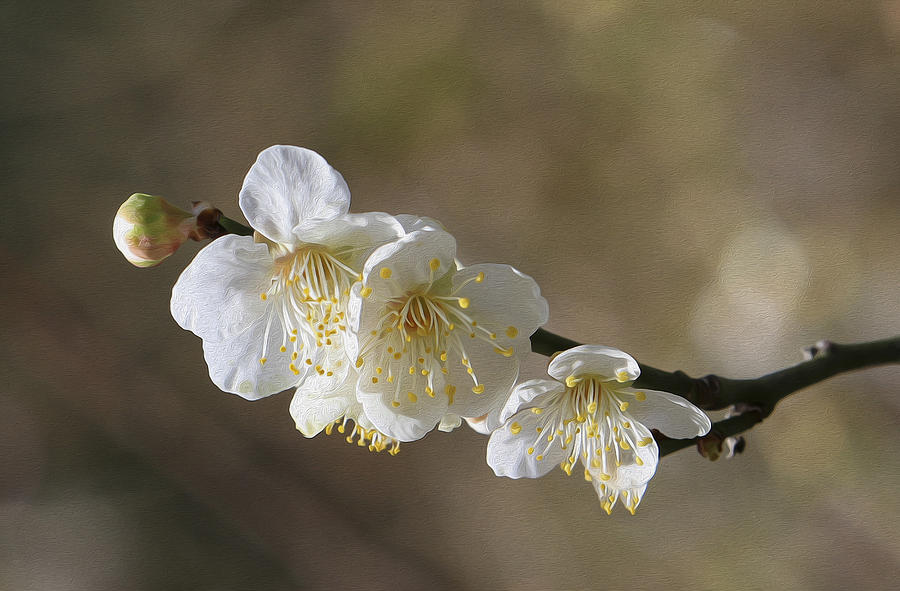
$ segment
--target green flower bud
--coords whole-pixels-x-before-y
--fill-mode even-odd
[[[197,232],[197,219],[193,213],[175,207],[160,197],[136,193],[120,206],[113,224],[113,237],[117,247],[129,262],[140,267],[155,266],[172,254],[189,238]]]

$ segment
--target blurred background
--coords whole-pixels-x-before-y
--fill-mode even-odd
[[[464,261],[509,263],[536,278],[552,307],[548,329],[580,341],[616,346],[657,367],[748,378],[796,363],[803,347],[823,337],[846,343],[900,334],[900,200],[898,196],[900,132],[900,2],[890,1],[378,3],[362,2],[1,2],[0,13],[0,193],[4,210],[0,246],[0,588],[13,590],[502,589],[805,589],[890,588],[900,567],[899,371],[896,366],[843,375],[794,395],[750,435],[744,455],[711,464],[689,449],[665,458],[635,518],[621,509],[606,517],[589,484],[558,471],[532,482],[496,478],[484,462],[485,439],[465,428],[403,446],[398,457],[370,454],[333,436],[306,440],[293,428],[287,392],[255,403],[218,391],[208,379],[199,339],[177,327],[168,314],[169,289],[200,245],[190,244],[157,268],[141,271],[124,261],[111,240],[111,221],[119,204],[134,191],[162,195],[179,205],[205,198],[238,220],[237,193],[259,150],[279,142],[314,148],[346,177],[354,197],[352,210],[420,213],[440,219],[458,238]],[[543,377],[547,359],[532,354],[522,378]]]

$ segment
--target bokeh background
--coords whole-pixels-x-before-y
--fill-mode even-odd
[[[0,188],[3,210],[0,238],[0,588],[13,590],[504,589],[888,589],[900,570],[899,371],[889,367],[843,375],[794,395],[750,435],[744,455],[711,464],[689,449],[665,458],[637,515],[604,515],[589,484],[556,471],[537,481],[497,479],[483,461],[486,440],[466,428],[404,446],[398,457],[370,454],[335,437],[302,438],[288,414],[289,393],[252,403],[220,392],[208,381],[198,338],[179,329],[168,315],[169,289],[200,245],[190,244],[157,269],[137,270],[122,259],[109,237],[115,208],[133,191],[163,195],[179,205],[206,198],[238,220],[237,191],[258,150],[279,142],[317,149],[347,178],[354,197],[353,211],[413,212],[438,218],[457,236],[464,261],[510,263],[537,279],[552,307],[549,329],[580,341],[614,345],[657,367],[748,378],[800,361],[802,347],[826,337],[841,342],[884,338],[900,333],[899,4],[895,1],[627,2],[137,2],[1,2],[0,10]],[[522,376],[542,377],[546,359],[533,354]]]

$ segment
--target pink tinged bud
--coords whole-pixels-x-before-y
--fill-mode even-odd
[[[139,267],[155,266],[172,254],[197,230],[197,218],[191,213],[176,207],[159,197],[136,193],[120,206],[113,224],[113,237],[117,247],[128,261]]]

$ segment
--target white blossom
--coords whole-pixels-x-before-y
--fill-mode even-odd
[[[592,482],[604,510],[609,514],[619,499],[632,514],[642,499],[648,482],[655,473],[658,461],[658,447],[649,429],[654,428],[673,438],[691,438],[708,433],[711,425],[706,414],[682,398],[669,393],[631,387],[640,374],[639,364],[624,352],[608,347],[584,345],[562,352],[550,362],[548,372],[555,380],[530,380],[517,385],[499,416],[502,425],[493,432],[488,444],[487,461],[498,476],[536,478],[544,475],[557,464],[569,475],[578,460],[583,464],[585,479]]]
[[[441,422],[446,430],[456,423],[456,417],[481,415],[500,405],[517,378],[520,358],[530,352],[529,336],[547,319],[547,304],[534,280],[508,265],[482,264],[459,268],[455,259],[456,243],[451,235],[426,222],[402,238],[376,249],[366,262],[362,282],[353,285],[349,307],[352,329],[357,339],[348,343],[348,352],[358,371],[357,396],[367,417],[379,431],[403,442],[419,439]]]
[[[217,239],[200,252],[182,274],[173,289],[170,311],[179,325],[201,337],[210,375],[217,387],[252,400],[304,383],[307,388],[321,392],[339,387],[347,378],[349,369],[342,344],[347,329],[346,304],[351,285],[360,278],[363,261],[375,247],[403,235],[403,229],[393,217],[383,213],[349,214],[350,192],[343,178],[317,152],[293,146],[273,146],[263,151],[246,176],[239,198],[241,209],[256,233],[253,237],[230,235]]]

